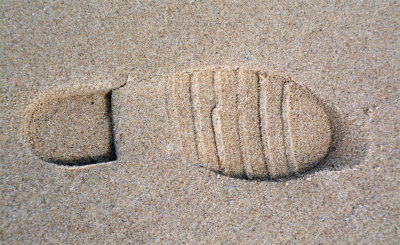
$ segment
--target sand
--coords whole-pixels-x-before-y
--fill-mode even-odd
[[[238,2],[218,3],[195,1],[184,3],[164,3],[144,2],[126,3],[34,2],[10,1],[1,3],[1,114],[1,151],[0,155],[1,205],[0,241],[5,244],[202,243],[303,243],[345,243],[394,244],[399,242],[400,209],[399,176],[400,151],[399,52],[399,4],[395,2],[367,3]],[[320,163],[307,171],[276,179],[250,180],[213,172],[213,167],[199,161],[193,161],[198,155],[195,142],[185,139],[198,135],[195,130],[183,131],[176,128],[174,101],[185,101],[186,92],[166,97],[168,91],[181,83],[169,83],[174,76],[188,71],[213,69],[217,67],[232,69],[242,67],[285,78],[306,89],[326,112],[333,135],[327,155]],[[236,101],[242,110],[232,106],[232,93],[220,93],[233,109],[230,115],[243,120],[253,116],[251,102],[252,93]],[[245,127],[239,123],[239,135],[231,146],[251,152],[250,142],[253,138],[255,123]],[[201,101],[194,101],[195,121],[201,123],[212,97],[198,97]],[[219,147],[217,142],[213,144],[204,143],[203,155],[214,162],[211,152]],[[289,106],[299,117],[312,111],[295,103]],[[192,126],[201,131],[204,139],[210,136],[209,127],[198,123]],[[234,87],[243,93],[244,83],[240,80],[224,88]],[[224,155],[232,163],[237,160],[236,151]],[[298,126],[297,134],[307,137],[306,128]],[[241,152],[238,156],[257,160],[256,153],[246,155]],[[309,148],[300,148],[298,156],[308,158],[310,154],[301,155]],[[40,111],[35,121],[28,120],[35,112]],[[194,108],[181,107],[191,113]],[[237,141],[242,131],[245,137]],[[270,106],[265,106],[266,110],[275,110]],[[253,166],[243,170],[250,172]],[[194,89],[208,89],[201,86]]]

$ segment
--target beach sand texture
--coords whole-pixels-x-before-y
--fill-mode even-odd
[[[201,1],[158,3],[144,1],[107,3],[6,1],[1,3],[1,86],[0,141],[1,216],[0,241],[5,244],[172,243],[302,243],[355,243],[394,244],[399,241],[400,210],[399,175],[400,152],[399,49],[400,3],[389,1],[375,4],[366,2],[307,3],[303,2],[216,2]]]

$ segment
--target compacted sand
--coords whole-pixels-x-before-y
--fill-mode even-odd
[[[0,3],[1,53],[1,109],[0,202],[1,208],[0,241],[5,244],[65,244],[188,243],[193,244],[276,243],[329,244],[345,243],[396,244],[400,239],[400,170],[400,91],[400,42],[400,7],[397,2],[365,3],[240,2],[218,3],[203,1],[168,3],[141,1],[130,3],[33,2],[9,1]]]

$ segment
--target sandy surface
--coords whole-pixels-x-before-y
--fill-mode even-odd
[[[400,209],[399,172],[400,154],[399,49],[400,6],[397,2],[365,3],[260,3],[216,3],[197,1],[182,3],[163,3],[143,2],[110,4],[84,3],[7,1],[0,4],[1,66],[1,147],[0,151],[1,207],[0,240],[5,244],[29,244],[176,243],[374,243],[394,244],[399,242]],[[290,79],[309,90],[325,108],[332,124],[333,142],[328,154],[319,166],[305,173],[275,181],[251,181],[219,175],[185,159],[176,145],[177,132],[168,113],[167,78],[179,72],[216,66],[233,67],[252,67]],[[111,101],[116,160],[82,167],[68,167],[47,162],[38,157],[27,142],[26,118],[31,106],[40,96],[56,89],[91,86],[106,86],[114,88]],[[76,110],[45,114],[62,122],[62,114],[82,116],[89,110],[93,123],[84,122],[90,126],[87,132],[81,124],[82,137],[96,141],[100,146],[87,154],[109,155],[109,142],[98,140],[92,132],[108,131],[110,120],[104,112],[107,102],[103,99],[95,100],[96,111],[78,105],[92,100],[90,96],[70,103]],[[71,120],[57,125],[37,124],[36,128],[59,127],[61,135],[68,130]],[[81,157],[86,155],[79,151],[70,153]],[[48,137],[57,137],[42,129]],[[72,143],[67,139],[62,139],[63,144]]]

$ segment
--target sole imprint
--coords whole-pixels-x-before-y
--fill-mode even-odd
[[[262,72],[242,69],[208,69],[191,72],[177,73],[167,81],[166,104],[168,112],[173,122],[176,146],[173,150],[189,162],[200,163],[208,169],[228,176],[253,179],[276,178],[303,171],[315,165],[326,155],[331,141],[331,130],[328,116],[309,91],[289,80]],[[113,123],[111,107],[112,88],[108,86],[98,87],[81,86],[81,87],[54,91],[41,96],[30,108],[27,123],[27,140],[33,152],[45,161],[66,165],[84,165],[115,160],[117,158],[114,148]],[[147,135],[136,135],[143,138]],[[112,105],[116,107],[123,105]]]
[[[291,81],[278,76],[272,76],[262,72],[240,69],[210,69],[176,74],[172,79],[169,94],[169,110],[178,132],[177,139],[181,144],[182,153],[184,157],[193,162],[199,162],[208,169],[229,176],[253,179],[260,178],[277,178],[303,171],[313,166],[326,156],[331,140],[331,132],[330,123],[327,115],[310,92]]]

